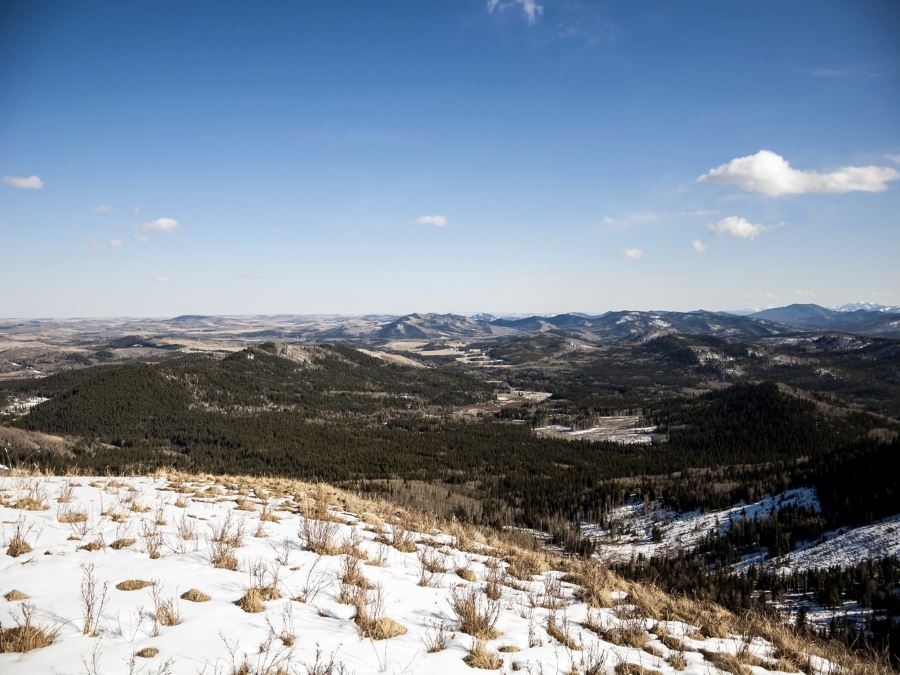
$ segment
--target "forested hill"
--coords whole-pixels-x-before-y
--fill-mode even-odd
[[[140,441],[170,439],[173,430],[184,428],[186,421],[202,412],[241,416],[264,412],[289,412],[308,421],[350,417],[389,416],[400,411],[423,412],[483,400],[491,395],[490,387],[477,379],[448,370],[416,369],[387,363],[348,347],[334,345],[298,347],[264,343],[219,359],[206,356],[193,356],[158,364],[131,363],[115,366],[102,366],[63,372],[43,379],[4,383],[6,391],[50,398],[33,409],[20,423],[27,428],[75,435]]]

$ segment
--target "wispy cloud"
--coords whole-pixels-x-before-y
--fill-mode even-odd
[[[180,225],[178,221],[171,218],[163,217],[144,223],[135,226],[139,231],[146,232],[170,233],[178,229]]]
[[[706,246],[703,241],[699,240],[700,239],[696,239],[691,242],[691,245],[694,251],[700,254],[704,254],[706,250]]]
[[[150,241],[150,237],[147,235],[139,232],[134,234],[134,238],[137,242],[142,243],[146,243]]]
[[[170,283],[172,280],[172,278],[168,276],[159,276],[155,278],[155,282],[156,281],[160,283]]]
[[[108,246],[111,248],[120,248],[124,245],[124,241],[121,239],[113,239],[108,242]]]
[[[603,224],[611,226],[638,226],[670,220],[682,218],[704,218],[716,213],[716,211],[705,209],[697,209],[699,210],[685,211],[665,212],[649,210],[632,211],[617,217],[607,215],[602,218]]]
[[[91,210],[97,214],[107,214],[111,213],[113,209],[111,205],[98,205]]]
[[[534,0],[486,0],[487,12],[492,13],[510,8],[518,8],[523,12],[526,19],[529,24],[534,24],[543,13],[543,6]]]
[[[426,225],[430,225],[436,227],[445,227],[449,222],[446,216],[440,215],[424,215],[414,218],[411,222],[415,224]]]
[[[705,181],[735,186],[743,190],[775,196],[810,193],[844,193],[856,191],[869,192],[879,192],[888,189],[887,183],[900,178],[900,173],[895,168],[872,166],[846,167],[827,173],[794,169],[785,158],[770,150],[761,150],[755,154],[734,159],[711,170],[697,179],[701,182]]]
[[[2,177],[2,182],[16,189],[32,189],[39,190],[45,185],[39,176],[34,175],[29,176],[6,176]]]
[[[721,220],[715,224],[710,224],[708,227],[711,232],[717,236],[730,236],[750,240],[754,239],[766,232],[775,228],[775,226],[767,225],[755,224],[742,217],[734,216],[730,216]]]
[[[639,260],[643,257],[644,251],[638,248],[627,248],[622,251],[622,255],[628,260],[635,261]]]
[[[885,156],[888,160],[897,164],[900,164],[900,154],[887,154],[889,155],[885,155]]]

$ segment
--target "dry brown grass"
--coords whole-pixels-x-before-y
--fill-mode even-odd
[[[456,574],[461,578],[467,581],[472,582],[477,581],[477,576],[474,571],[468,568],[461,567],[456,569]]]
[[[87,521],[87,515],[85,512],[74,509],[61,509],[58,513],[57,520],[61,523],[70,524],[83,523]]]
[[[322,520],[303,518],[300,525],[299,536],[305,543],[305,548],[320,555],[339,555],[342,548],[337,544],[336,539],[340,524],[330,520]]]
[[[57,634],[57,630],[51,630],[46,627],[35,624],[32,618],[32,609],[30,605],[24,603],[20,608],[21,617],[16,620],[16,625],[11,628],[4,628],[0,624],[0,653],[9,653],[14,652],[23,653],[48,646],[53,643]]]
[[[451,598],[451,607],[460,625],[460,630],[480,640],[490,640],[498,637],[499,633],[495,627],[500,615],[501,608],[500,604],[484,595],[477,587],[471,586],[462,589],[454,589]]]
[[[180,597],[185,600],[193,602],[208,602],[211,598],[210,596],[196,588],[192,588],[182,594]]]
[[[670,666],[677,671],[684,670],[687,666],[687,661],[682,651],[672,651],[667,661]]]
[[[616,577],[597,561],[588,560],[579,563],[573,572],[565,576],[563,580],[577,584],[575,596],[586,603],[591,607],[598,608],[604,608],[613,606],[614,602],[611,595],[612,591],[616,590]]]
[[[129,547],[135,544],[136,540],[132,538],[122,538],[114,540],[110,545],[110,548],[117,550]]]
[[[377,640],[391,639],[406,634],[407,630],[404,626],[393,619],[384,615],[385,606],[383,592],[379,585],[373,592],[368,593],[362,589],[355,604],[356,611],[354,621],[362,637]]]
[[[642,667],[642,666],[626,662],[621,662],[615,666],[614,671],[617,675],[661,675],[660,671]]]
[[[599,623],[595,615],[589,612],[586,620],[582,623],[583,627],[595,633],[603,639],[616,645],[625,646],[641,649],[646,645],[649,639],[649,635],[643,628],[640,620],[628,620],[612,626],[606,626]]]
[[[715,652],[707,650],[700,650],[706,660],[720,670],[735,675],[752,675],[750,669],[746,667],[736,655],[724,652]]]
[[[180,612],[174,599],[168,599],[164,600],[160,599],[155,602],[155,610],[154,615],[159,624],[166,626],[174,626],[181,623],[181,617]]]
[[[130,580],[125,580],[116,584],[115,588],[122,591],[133,591],[142,589],[153,585],[155,584],[151,581],[136,579],[128,579]]]
[[[7,548],[7,555],[14,557],[29,553],[33,550],[27,539],[32,530],[32,526],[27,524],[24,519],[20,517],[16,522],[12,535],[9,540]]]
[[[464,661],[469,667],[478,669],[495,670],[499,669],[502,665],[502,661],[498,655],[488,651],[484,641],[475,639],[472,649],[466,657],[464,657]]]
[[[159,652],[158,648],[152,647],[146,647],[134,653],[135,657],[146,658],[151,658],[156,656]]]
[[[247,613],[259,613],[265,611],[264,595],[258,587],[251,587],[235,604]]]
[[[581,646],[572,635],[569,626],[568,620],[564,618],[561,622],[557,622],[555,613],[551,612],[548,617],[548,621],[546,627],[548,635],[566,647],[571,650],[580,650]]]
[[[25,593],[17,589],[13,589],[2,596],[9,602],[21,601],[29,599],[29,596]]]
[[[26,494],[14,503],[13,507],[20,510],[35,511],[45,510],[49,508],[47,504],[47,493],[43,486],[36,480],[30,484]]]

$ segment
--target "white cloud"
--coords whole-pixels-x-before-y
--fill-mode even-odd
[[[180,225],[177,220],[163,217],[165,218],[156,218],[155,220],[140,224],[136,226],[136,229],[146,232],[155,232],[168,233],[178,229]]]
[[[124,246],[124,241],[121,239],[113,239],[108,242],[109,247],[112,248],[119,248],[123,246]]]
[[[6,176],[2,177],[2,182],[17,189],[41,189],[44,184],[40,177],[34,175],[30,176]]]
[[[642,249],[634,248],[628,248],[621,251],[624,257],[629,260],[636,261],[641,259],[644,253]]]
[[[900,164],[900,154],[887,154],[889,155],[885,155],[885,156],[888,160],[897,164]]]
[[[900,172],[893,168],[876,166],[844,167],[836,171],[825,173],[793,169],[786,159],[774,152],[767,150],[761,150],[755,154],[734,159],[713,169],[699,177],[697,181],[707,181],[736,186],[746,191],[757,192],[772,196],[811,193],[843,193],[855,191],[878,192],[886,190],[888,182],[900,178]]]
[[[108,214],[112,212],[112,206],[108,205],[99,205],[93,208],[93,212],[97,214]]]
[[[708,229],[717,236],[721,236],[726,235],[751,240],[772,229],[775,226],[767,225],[754,224],[742,217],[734,216],[730,216],[721,220],[716,224],[709,224]]]
[[[437,227],[445,227],[448,223],[448,219],[442,215],[424,215],[415,218],[411,222],[415,224],[430,225]]]
[[[700,239],[696,239],[691,242],[692,247],[694,251],[701,254],[706,251],[706,246]]]
[[[792,296],[793,295],[801,297],[813,297],[816,295],[815,291],[809,290],[796,290],[792,292]]]
[[[155,280],[160,283],[167,283],[171,282],[172,279],[168,276],[157,276]]]
[[[150,237],[144,234],[140,233],[135,233],[134,235],[134,239],[140,243],[146,243],[150,241]]]
[[[536,0],[486,0],[487,12],[492,13],[498,10],[503,10],[512,7],[517,7],[521,9],[525,16],[528,24],[534,24],[539,16],[543,14],[543,6],[537,3]]]

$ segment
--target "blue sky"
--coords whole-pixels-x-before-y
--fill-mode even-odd
[[[811,301],[829,305],[858,300],[900,305],[900,4],[893,2],[647,3],[562,0],[456,0],[452,2],[29,2],[0,4],[0,284],[0,316],[163,316],[184,313],[552,312],[621,309],[733,309]]]

